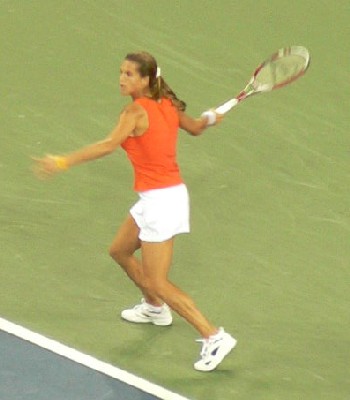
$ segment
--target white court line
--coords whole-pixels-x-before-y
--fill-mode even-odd
[[[15,324],[0,317],[0,330],[4,331],[17,337],[30,342],[38,346],[75,362],[83,365],[91,369],[102,373],[110,377],[115,378],[122,382],[135,387],[147,393],[155,396],[163,400],[190,400],[159,386],[107,363],[101,361],[89,355],[80,352],[74,349],[64,345],[56,341],[39,334],[31,331],[19,325]]]

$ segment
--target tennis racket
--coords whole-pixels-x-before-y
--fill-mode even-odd
[[[285,86],[291,83],[303,75],[306,71],[310,63],[310,56],[308,50],[302,46],[291,46],[279,50],[261,64],[256,69],[246,87],[234,98],[227,101],[214,110],[219,114],[225,114],[243,100],[257,94],[271,91]]]

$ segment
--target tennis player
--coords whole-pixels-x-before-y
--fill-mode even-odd
[[[194,363],[194,369],[201,371],[212,371],[236,345],[236,340],[222,328],[217,328],[200,312],[190,297],[167,279],[172,262],[174,241],[176,235],[189,232],[189,200],[187,188],[181,176],[176,159],[176,146],[179,127],[197,137],[209,126],[217,124],[224,117],[211,110],[205,111],[197,120],[185,113],[186,104],[176,96],[161,75],[155,59],[148,52],[129,53],[120,66],[120,91],[122,95],[131,97],[131,102],[122,110],[117,125],[106,139],[63,156],[48,155],[43,158],[36,159],[35,169],[39,178],[45,178],[87,161],[94,160],[112,153],[120,146],[125,150],[133,166],[135,175],[134,188],[140,199],[132,206],[128,215],[116,235],[110,248],[110,255],[124,270],[131,280],[139,287],[143,297],[141,303],[120,313],[123,319],[133,323],[149,323],[160,326],[172,325],[172,310],[189,322],[201,335],[202,349],[199,360]],[[139,248],[141,252],[141,260],[134,255]]]

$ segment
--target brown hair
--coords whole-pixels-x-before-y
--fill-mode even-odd
[[[152,98],[155,100],[160,100],[158,99],[165,98],[170,99],[175,107],[181,111],[185,111],[186,107],[186,103],[183,101],[177,98],[176,94],[173,91],[165,81],[162,76],[157,76],[157,63],[155,59],[152,55],[147,52],[139,52],[135,53],[131,53],[127,54],[125,58],[126,60],[134,62],[138,64],[138,70],[141,76],[144,77],[149,76],[149,86]]]

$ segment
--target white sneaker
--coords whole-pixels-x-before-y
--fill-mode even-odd
[[[220,328],[218,333],[212,336],[207,339],[200,339],[196,342],[202,342],[201,359],[194,364],[194,368],[199,371],[211,371],[215,369],[223,360],[225,356],[229,354],[232,349],[236,346],[237,340],[233,338],[230,334],[226,333],[223,328]]]
[[[142,299],[140,304],[133,307],[135,308],[123,310],[121,313],[121,317],[126,320],[130,322],[137,323],[151,323],[155,325],[162,326],[167,326],[172,324],[172,315],[170,310],[168,306],[164,304],[159,312],[151,310],[148,304]]]

